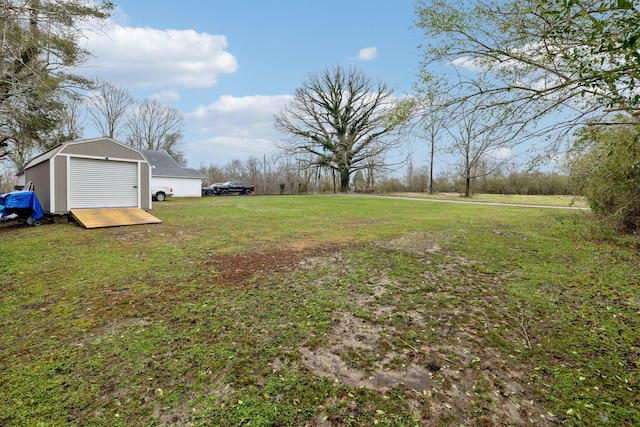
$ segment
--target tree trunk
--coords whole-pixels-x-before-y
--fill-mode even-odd
[[[429,169],[430,167],[429,188],[429,194],[434,194],[433,172],[434,158],[435,142],[432,138],[431,146],[430,159],[430,164]]]
[[[470,186],[471,180],[470,176],[466,176],[465,179],[465,196],[463,196],[467,198],[470,197]]]
[[[340,192],[343,193],[349,192],[349,188],[350,178],[349,168],[345,167],[340,170]]]

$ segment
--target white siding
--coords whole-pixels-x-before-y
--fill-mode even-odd
[[[201,197],[202,180],[198,178],[186,178],[156,177],[152,177],[152,186],[167,186],[172,188],[173,190],[174,197]]]
[[[139,193],[138,162],[112,161],[71,157],[69,165],[69,200],[68,209],[87,208],[134,207],[139,207]]]

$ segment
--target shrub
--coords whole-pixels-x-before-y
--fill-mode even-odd
[[[606,127],[589,127],[581,129],[578,133],[578,139],[574,145],[574,154],[571,164],[571,175],[573,184],[587,200],[592,210],[603,217],[618,229],[624,232],[636,232],[640,227],[640,156],[638,142],[640,135],[640,125],[625,124]]]

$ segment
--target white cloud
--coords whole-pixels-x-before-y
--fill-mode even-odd
[[[356,59],[364,61],[370,61],[375,59],[378,55],[378,50],[374,45],[373,47],[369,47],[361,49],[358,54],[356,58]]]
[[[501,147],[491,150],[490,150],[486,153],[486,157],[496,160],[503,160],[511,158],[513,155],[513,151],[511,148],[505,147]]]
[[[112,24],[102,32],[87,32],[87,47],[94,56],[81,71],[83,74],[98,75],[105,80],[137,87],[153,87],[174,86],[194,88],[202,88],[216,86],[218,74],[228,74],[236,72],[238,68],[236,58],[225,50],[228,44],[225,36],[197,32],[193,30],[161,30],[150,28],[136,28]]]
[[[200,104],[192,114],[196,117],[202,117],[211,114],[230,114],[239,113],[246,114],[248,110],[258,114],[267,114],[271,115],[281,108],[284,104],[293,98],[289,95],[282,95],[270,96],[262,95],[238,97],[227,95],[223,95],[214,103],[204,106]]]
[[[178,92],[171,90],[165,90],[158,93],[151,95],[151,98],[161,103],[169,103],[179,101],[181,98]]]
[[[184,145],[190,155],[188,158],[190,167],[196,167],[214,165],[222,166],[227,163],[233,160],[245,161],[251,157],[259,158],[260,159],[265,155],[269,155],[276,150],[276,146],[273,140],[257,138],[248,138],[223,136],[194,141]]]
[[[289,95],[267,96],[262,95],[254,96],[237,97],[226,95],[208,105],[200,105],[184,116],[194,134],[204,134],[212,136],[185,144],[188,153],[187,157],[189,164],[199,166],[202,162],[206,165],[213,164],[223,164],[233,159],[244,160],[250,157],[260,157],[273,151],[280,136],[274,129],[273,116],[293,97]]]
[[[451,65],[457,68],[462,68],[474,72],[479,72],[486,71],[486,68],[480,65],[476,59],[469,57],[463,56],[450,61],[450,65]]]

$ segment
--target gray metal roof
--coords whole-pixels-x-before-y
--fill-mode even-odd
[[[97,141],[110,141],[111,143],[119,145],[127,148],[139,154],[139,151],[132,147],[128,146],[113,139],[106,137],[97,137],[95,138],[81,139],[70,141],[64,142],[55,146],[34,158],[27,162],[27,164],[22,168],[26,169],[34,166],[45,161],[50,160],[63,150],[68,146],[75,145],[90,143]]]
[[[152,166],[152,176],[157,177],[175,177],[196,178],[205,179],[204,175],[194,169],[186,168],[181,167],[166,151],[150,150],[142,149],[141,151],[143,155]]]

